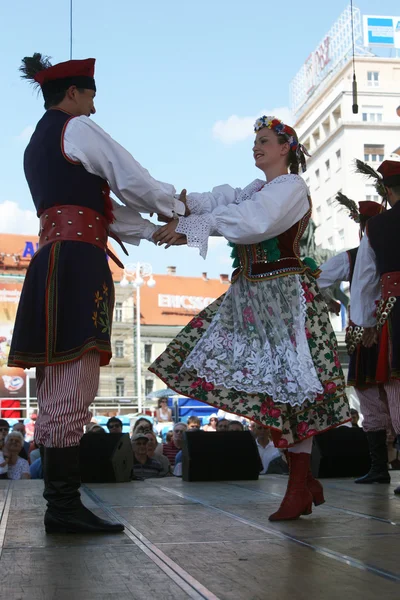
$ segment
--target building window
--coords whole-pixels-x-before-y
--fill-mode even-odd
[[[329,237],[328,240],[328,244],[332,249],[333,245],[333,237]]]
[[[150,393],[152,393],[154,385],[154,380],[152,379],[146,379],[145,382],[145,394],[146,398]]]
[[[365,122],[382,122],[383,118],[383,107],[381,106],[372,106],[368,107],[366,106],[364,107],[363,108],[362,117],[362,121]]]
[[[115,352],[116,358],[123,358],[124,356],[124,341],[122,340],[117,340],[115,343]]]
[[[345,243],[345,234],[344,229],[340,229],[338,233],[339,237],[339,242],[340,240],[341,247],[344,247]]]
[[[336,151],[336,163],[337,169],[338,171],[341,167],[341,149],[340,149]]]
[[[115,321],[118,322],[122,322],[122,302],[116,302],[115,307]]]
[[[116,378],[116,396],[119,397],[123,397],[125,394],[125,382],[123,377],[120,377]]]
[[[365,144],[364,147],[364,162],[382,162],[384,158],[384,145],[374,144]]]
[[[317,187],[319,187],[320,183],[320,170],[318,169],[317,168],[315,172],[316,180]]]
[[[326,176],[326,180],[330,178],[330,161],[329,159],[325,161]]]
[[[152,345],[150,344],[145,344],[144,349],[144,362],[146,363],[150,363],[152,360]]]
[[[368,71],[367,74],[367,85],[370,87],[379,87],[379,72],[373,71]]]

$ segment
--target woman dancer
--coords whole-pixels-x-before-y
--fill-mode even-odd
[[[205,257],[209,235],[222,235],[231,243],[235,269],[230,289],[189,323],[150,368],[170,387],[182,394],[208,403],[217,408],[243,416],[271,429],[275,446],[288,450],[290,473],[286,494],[278,511],[269,520],[287,520],[311,513],[312,500],[316,506],[324,502],[322,485],[311,477],[310,458],[313,436],[350,420],[343,375],[338,357],[336,340],[324,301],[316,284],[319,271],[299,258],[299,243],[311,215],[311,202],[306,184],[298,174],[300,164],[305,171],[305,151],[293,129],[274,117],[263,116],[256,121],[253,154],[256,166],[264,172],[267,181],[257,179],[242,190],[221,186],[209,193],[188,195],[189,217],[172,221],[158,231],[155,237],[160,244],[173,245],[183,233],[189,246],[199,247],[201,256]]]

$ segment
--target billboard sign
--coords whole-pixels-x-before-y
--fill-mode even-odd
[[[23,369],[7,367],[7,361],[10,348],[13,329],[17,309],[22,287],[22,283],[0,283],[0,398],[21,398],[26,396],[26,377]]]
[[[367,47],[376,46],[400,48],[400,17],[384,16],[370,16],[367,15],[363,17],[364,33],[364,45]]]

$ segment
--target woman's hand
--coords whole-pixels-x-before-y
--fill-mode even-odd
[[[186,236],[176,232],[176,228],[179,221],[175,219],[159,229],[154,233],[153,238],[156,244],[161,245],[166,244],[166,249],[173,245],[183,245],[187,243]]]

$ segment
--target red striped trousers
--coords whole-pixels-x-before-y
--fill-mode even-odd
[[[37,390],[39,412],[35,427],[35,443],[47,447],[66,447],[78,445],[83,434],[83,428],[91,419],[89,408],[94,399],[98,389],[100,370],[100,354],[96,351],[90,351],[75,361],[66,363],[36,368]]]
[[[380,386],[375,386],[362,390],[355,388],[360,404],[360,409],[363,416],[363,428],[366,432],[384,430],[390,431],[392,426],[396,434],[400,434],[400,380],[392,380]]]

